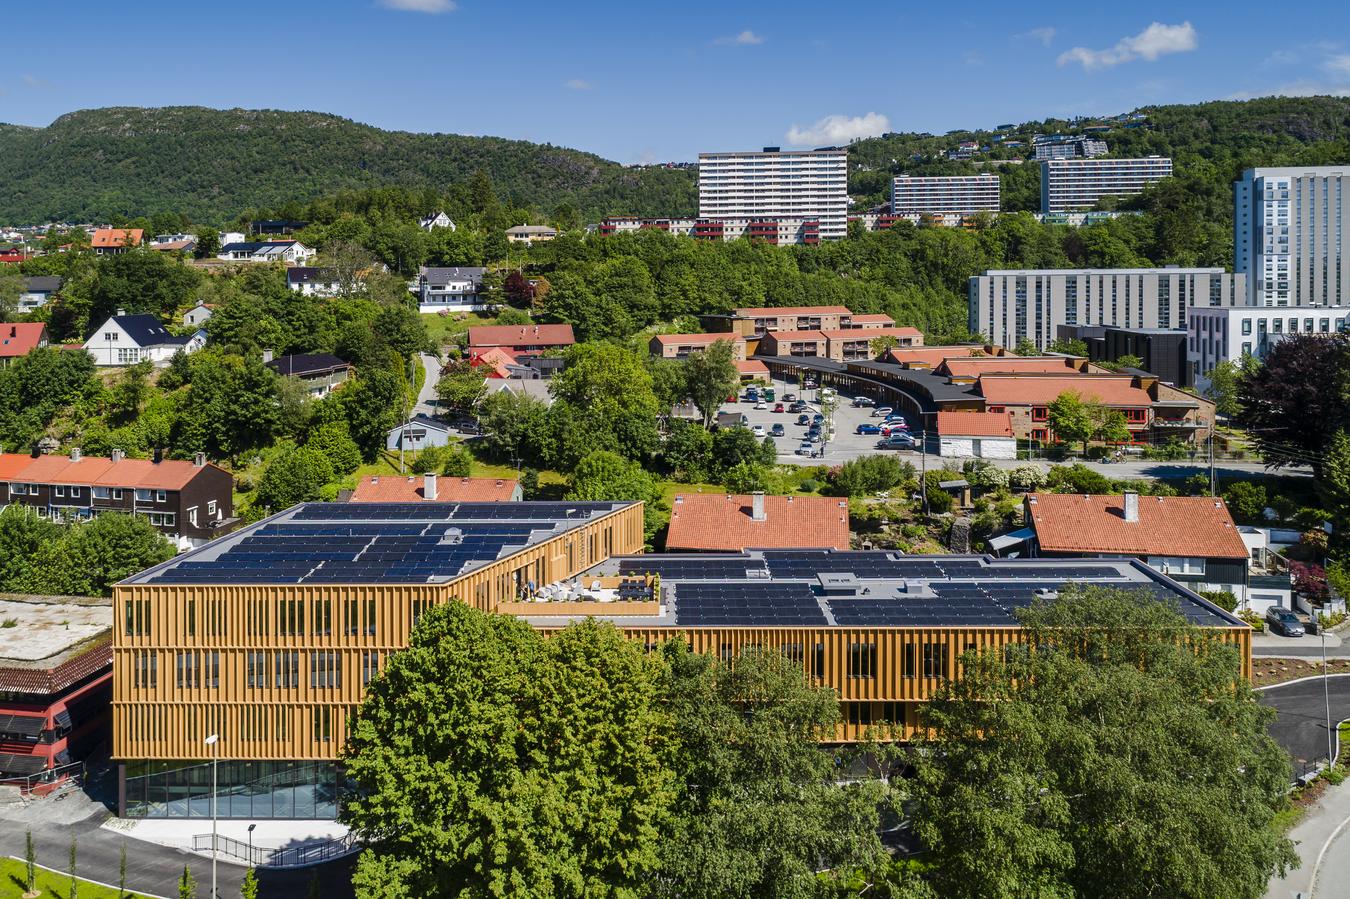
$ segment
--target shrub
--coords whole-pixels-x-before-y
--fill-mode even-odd
[[[942,471],[928,471],[925,476],[925,484],[929,511],[933,514],[943,514],[951,512],[955,505],[955,498],[939,485],[946,477],[947,473]]]
[[[872,455],[857,458],[840,466],[832,472],[834,492],[845,496],[859,496],[871,494],[894,487],[913,475],[913,465],[889,455]]]
[[[1265,626],[1263,617],[1259,614],[1251,610],[1242,610],[1237,616],[1259,633],[1264,632]]]
[[[1265,487],[1246,481],[1237,481],[1226,486],[1222,491],[1222,495],[1230,511],[1237,520],[1249,522],[1262,520],[1264,510],[1267,504],[1267,493]]]
[[[973,487],[984,490],[989,490],[1005,488],[1009,486],[1010,474],[1008,470],[1001,468],[986,460],[969,460],[963,466],[964,477]]]
[[[1025,492],[1035,490],[1044,484],[1046,479],[1044,472],[1036,465],[1020,465],[1008,470],[1008,485],[1011,489]]]
[[[446,448],[446,452],[442,469],[442,474],[451,477],[469,477],[471,473],[473,460],[472,456],[464,446],[458,444]]]
[[[822,482],[813,479],[806,479],[800,483],[799,488],[802,492],[811,493],[818,493],[823,486]]]
[[[447,455],[447,448],[433,446],[425,448],[418,453],[409,466],[412,473],[417,474],[424,474],[436,472],[442,469],[445,463]]]
[[[1175,438],[1170,438],[1165,444],[1147,447],[1143,453],[1144,459],[1164,461],[1174,461],[1189,458],[1193,449],[1188,445]]]
[[[729,493],[744,494],[765,490],[766,486],[766,473],[763,466],[743,461],[729,468],[724,475],[724,484]]]
[[[1052,467],[1047,478],[1047,485],[1057,493],[1108,494],[1114,492],[1110,479],[1080,463],[1069,465],[1058,465]]]
[[[1237,605],[1237,598],[1231,591],[1221,590],[1212,590],[1210,591],[1199,591],[1201,596],[1228,612],[1233,612]]]
[[[306,440],[305,446],[324,454],[330,462],[335,473],[345,475],[353,472],[361,465],[361,456],[359,448],[351,437],[345,421],[331,421],[323,424],[312,432]]]

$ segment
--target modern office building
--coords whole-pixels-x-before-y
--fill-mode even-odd
[[[774,146],[759,152],[703,153],[699,155],[699,217],[717,221],[794,219],[818,222],[820,240],[842,239],[846,233],[848,206],[847,181],[847,151],[842,148],[824,148],[808,151],[782,151]]]
[[[893,179],[891,189],[891,215],[899,215],[910,213],[952,213],[971,214],[984,211],[996,213],[1000,210],[1000,182],[997,175],[987,173],[971,176],[945,176],[917,177],[902,175]]]
[[[1051,213],[1090,210],[1102,199],[1108,197],[1127,197],[1140,193],[1146,186],[1172,175],[1173,166],[1171,158],[1152,156],[1144,158],[1068,158],[1041,161],[1041,213]]]
[[[1042,350],[1057,338],[1059,325],[1097,325],[1128,328],[1184,328],[1189,310],[1196,307],[1227,307],[1246,303],[1245,275],[1225,273],[1221,268],[1168,267],[1149,269],[1097,269],[991,270],[969,279],[969,330],[986,336],[989,342],[1012,348],[1025,337]]]
[[[1187,324],[1187,348],[1195,384],[1202,387],[1207,386],[1210,373],[1220,361],[1240,362],[1247,354],[1262,361],[1272,346],[1287,335],[1300,334],[1326,334],[1346,331],[1350,307],[1329,306],[1245,306],[1233,308],[1192,309]]]
[[[1082,340],[1086,345],[1090,362],[1113,362],[1123,357],[1134,356],[1141,360],[1140,369],[1158,376],[1165,381],[1181,387],[1193,387],[1194,380],[1187,349],[1187,332],[1183,329],[1145,328],[1126,328],[1085,325],[1059,325],[1057,335],[1060,340]]]
[[[519,616],[546,634],[588,616],[612,622],[645,647],[679,637],[695,651],[730,659],[751,646],[780,649],[842,697],[844,717],[835,739],[859,740],[872,723],[892,722],[901,738],[912,734],[920,704],[960,671],[959,654],[969,649],[995,650],[1021,639],[1012,611],[1073,582],[1141,589],[1176,603],[1191,620],[1241,647],[1244,675],[1250,667],[1250,629],[1239,620],[1136,560],[1000,561],[978,556],[907,556],[890,551],[758,550],[735,554],[633,555],[643,542],[641,503],[305,504],[128,579],[114,588],[114,759],[119,763],[119,812],[134,817],[191,817],[210,807],[212,749],[219,764],[220,815],[233,818],[315,818],[335,815],[345,786],[338,767],[350,715],[391,654],[406,646],[417,617],[435,604],[463,601],[485,611]]]
[[[1350,164],[1337,166],[1258,168],[1246,170],[1234,186],[1234,271],[1246,274],[1252,304],[1259,306],[1337,306],[1350,304],[1350,249],[1344,245],[1350,224]]]

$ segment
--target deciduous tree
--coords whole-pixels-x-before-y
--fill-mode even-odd
[[[684,381],[685,393],[698,409],[703,418],[704,428],[710,426],[718,410],[727,397],[735,394],[739,383],[739,375],[735,363],[735,349],[730,339],[715,341],[703,351],[693,354],[684,362]]]

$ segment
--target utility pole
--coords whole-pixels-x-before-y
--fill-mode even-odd
[[[925,516],[929,513],[929,507],[927,498],[926,463],[926,445],[920,445],[921,467],[921,478],[920,483],[922,504]]]
[[[1211,419],[1208,444],[1209,464],[1210,496],[1212,497],[1216,496],[1216,477],[1214,447],[1214,421]]]

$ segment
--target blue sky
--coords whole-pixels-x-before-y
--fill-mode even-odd
[[[624,162],[692,159],[699,151],[832,143],[883,130],[942,131],[1055,116],[1116,113],[1147,104],[1283,94],[1350,93],[1350,4],[1318,1],[1299,3],[1295,15],[1253,3],[1101,3],[719,2],[550,2],[482,0],[300,0],[244,5],[64,2],[15,3],[4,15],[9,38],[0,67],[0,121],[42,126],[68,110],[117,105],[177,105],[320,110],[391,129],[499,135],[581,148]]]

